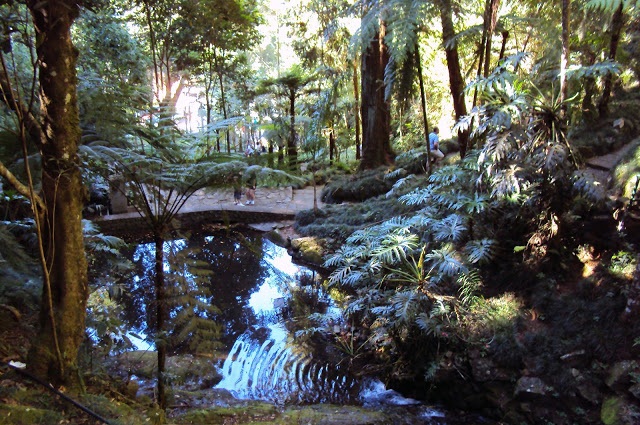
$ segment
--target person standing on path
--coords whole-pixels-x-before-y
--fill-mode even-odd
[[[432,132],[428,136],[430,151],[430,160],[437,162],[444,158],[444,153],[439,150],[439,127],[434,127]]]
[[[256,183],[256,179],[255,175],[250,175],[247,181],[246,195],[247,199],[246,204],[249,205],[254,205],[255,203],[255,195]]]
[[[242,192],[242,186],[240,180],[237,176],[234,176],[234,186],[233,184],[234,190],[234,203],[235,205],[244,206],[241,202]]]

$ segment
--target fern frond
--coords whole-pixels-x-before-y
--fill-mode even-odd
[[[477,270],[471,270],[465,273],[461,273],[458,278],[457,282],[460,286],[459,292],[460,294],[460,299],[463,305],[469,305],[473,303],[477,298],[476,294],[482,286],[482,281],[479,274]]]
[[[631,8],[640,8],[640,0],[589,0],[586,5],[587,9],[588,8],[598,9],[607,12],[613,12],[621,6],[624,12],[628,12]]]

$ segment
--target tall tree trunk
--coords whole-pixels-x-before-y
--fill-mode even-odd
[[[452,96],[453,104],[456,120],[467,114],[464,93],[464,81],[461,72],[457,47],[457,42],[448,47],[445,47],[445,51],[449,76],[450,91]],[[443,31],[443,41],[445,44],[455,36],[451,0],[441,0],[441,16]],[[465,157],[469,139],[470,130],[458,131],[458,136],[459,148],[461,157]]]
[[[329,134],[329,163],[332,165],[334,163],[336,148],[336,142],[334,133],[333,126],[332,127]]]
[[[287,154],[289,166],[292,170],[293,169],[297,168],[297,152],[296,141],[295,118],[295,110],[296,92],[294,89],[290,89],[289,94],[289,107],[290,129],[288,141],[287,146]]]
[[[500,51],[499,56],[499,60],[503,59],[505,54],[507,42],[509,37],[509,31],[505,30],[501,32],[502,38],[501,48]]]
[[[392,164],[395,156],[390,146],[390,106],[385,96],[384,71],[389,62],[389,52],[384,42],[385,26],[381,21],[379,30],[376,35],[371,41],[366,51],[362,56],[362,69],[361,73],[362,87],[361,112],[363,129],[362,150],[362,158],[359,166],[360,170],[372,169],[382,165]]]
[[[491,60],[491,56],[492,38],[497,22],[497,18],[500,0],[489,0],[488,2],[489,8],[486,12],[486,19],[485,23],[487,34],[485,46],[484,63],[484,72],[483,74],[485,78],[489,75]]]
[[[608,56],[608,59],[615,61],[622,30],[624,23],[623,2],[620,2],[619,6],[613,14],[611,24],[611,37]],[[603,117],[608,114],[608,107],[611,96],[611,93],[613,85],[613,76],[610,72],[604,79],[603,93],[598,105],[598,111],[600,116]]]
[[[353,66],[353,76],[354,104],[355,138],[355,152],[356,160],[359,160],[361,157],[361,147],[360,132],[361,128],[360,126],[361,122],[360,117],[360,97],[358,79],[358,73],[357,64],[354,59]]]
[[[42,195],[46,208],[40,215],[43,246],[43,272],[45,276],[38,334],[32,344],[28,357],[28,367],[33,374],[56,386],[63,385],[76,390],[79,386],[77,371],[77,354],[85,333],[85,318],[88,293],[87,284],[87,265],[84,248],[82,225],[83,188],[77,152],[80,141],[80,132],[76,90],[77,84],[76,65],[77,51],[72,43],[70,29],[79,12],[77,1],[48,1],[28,0],[27,5],[32,15],[37,37],[36,48],[39,60],[40,91],[43,135],[37,142],[41,151],[42,174]]]
[[[143,1],[149,33],[150,39],[150,44],[152,56],[154,75],[156,90],[154,94],[157,96],[157,99],[160,103],[159,92],[160,83],[159,66],[157,54],[157,45],[155,37],[155,32],[152,25],[153,21],[151,14],[151,7],[148,0]]]
[[[215,49],[214,49],[213,53],[215,65],[215,67],[218,77],[221,95],[221,108],[224,120],[228,119],[225,91],[223,80],[223,74],[222,65],[218,56]],[[230,132],[228,131],[226,132],[227,146],[231,145],[230,144]],[[219,140],[218,143],[218,152],[220,151],[219,146]]]
[[[421,101],[423,124],[425,138],[425,142],[427,150],[427,171],[428,175],[431,175],[432,170],[429,137],[429,129],[427,116],[426,103],[426,97],[423,78],[423,73],[420,54],[419,50],[419,46],[416,44],[415,48],[419,82]]]
[[[157,378],[158,404],[161,409],[165,410],[167,406],[165,368],[166,364],[167,346],[165,324],[168,317],[167,313],[166,296],[164,273],[164,239],[162,236],[162,231],[158,231],[154,238],[155,246],[155,273],[156,295],[156,335],[155,342],[157,353]]]
[[[562,50],[560,68],[560,102],[564,102],[568,97],[568,87],[566,79],[566,73],[569,63],[570,48],[569,44],[570,6],[570,0],[562,0]],[[566,116],[566,106],[564,103],[561,107],[561,112],[563,116]]]

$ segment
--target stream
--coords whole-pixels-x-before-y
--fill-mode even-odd
[[[340,315],[329,296],[322,290],[321,277],[308,268],[294,264],[286,250],[276,245],[257,232],[221,232],[214,234],[201,234],[165,242],[165,259],[166,285],[173,300],[169,310],[173,327],[172,352],[187,353],[212,349],[227,354],[218,368],[222,378],[213,389],[228,391],[235,399],[268,401],[279,406],[316,404],[355,405],[379,408],[404,406],[412,411],[417,423],[461,423],[442,419],[446,416],[441,410],[404,397],[375,380],[362,381],[353,377],[338,364],[316,357],[288,328],[291,319],[305,314],[330,312]],[[126,319],[132,333],[140,337],[136,342],[138,349],[153,349],[154,331],[153,305],[154,283],[153,268],[155,247],[153,243],[141,243],[132,247],[126,254],[135,265],[135,271],[121,297]],[[181,318],[185,316],[196,317],[215,324],[216,339],[207,338],[195,331],[187,332]]]

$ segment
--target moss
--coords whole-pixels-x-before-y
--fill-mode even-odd
[[[346,176],[338,178],[327,183],[324,188],[321,195],[323,202],[330,203],[338,203],[348,201],[353,201],[360,202],[385,193],[390,190],[397,179],[387,178],[388,167],[382,167],[374,170],[369,170],[350,176]]]
[[[631,198],[636,182],[640,177],[640,139],[635,141],[629,152],[625,157],[625,159],[618,164],[615,169],[613,175],[614,178],[613,185],[617,192],[627,199]]]
[[[615,397],[611,397],[604,401],[601,410],[601,419],[604,425],[615,425],[620,423],[620,416],[622,412],[623,404],[619,398]]]
[[[253,424],[272,425],[302,424],[315,425],[340,424],[345,425],[380,425],[390,423],[389,418],[385,413],[354,406],[319,405],[300,407],[301,406],[291,407],[281,412],[274,405],[256,402],[241,406],[192,411],[180,417],[174,419],[175,424],[207,424],[216,425],[220,424],[241,423],[247,425]]]
[[[18,405],[19,406],[5,405],[0,405],[0,425],[31,425],[35,424],[46,425],[58,425],[64,417],[60,414],[53,411],[26,406]]]
[[[313,237],[303,237],[292,240],[291,244],[298,257],[307,262],[314,264],[322,264],[323,262],[324,251],[323,242]]]
[[[136,410],[130,405],[114,399],[101,395],[86,394],[80,401],[84,405],[104,418],[119,418],[115,421],[111,421],[112,424],[132,425],[145,424],[149,423],[146,417]]]
[[[174,420],[176,424],[208,424],[215,425],[219,424],[238,423],[248,424],[251,423],[274,423],[272,421],[280,415],[275,405],[259,402],[252,402],[244,405],[232,407],[221,407],[210,409],[200,409],[190,411]]]

